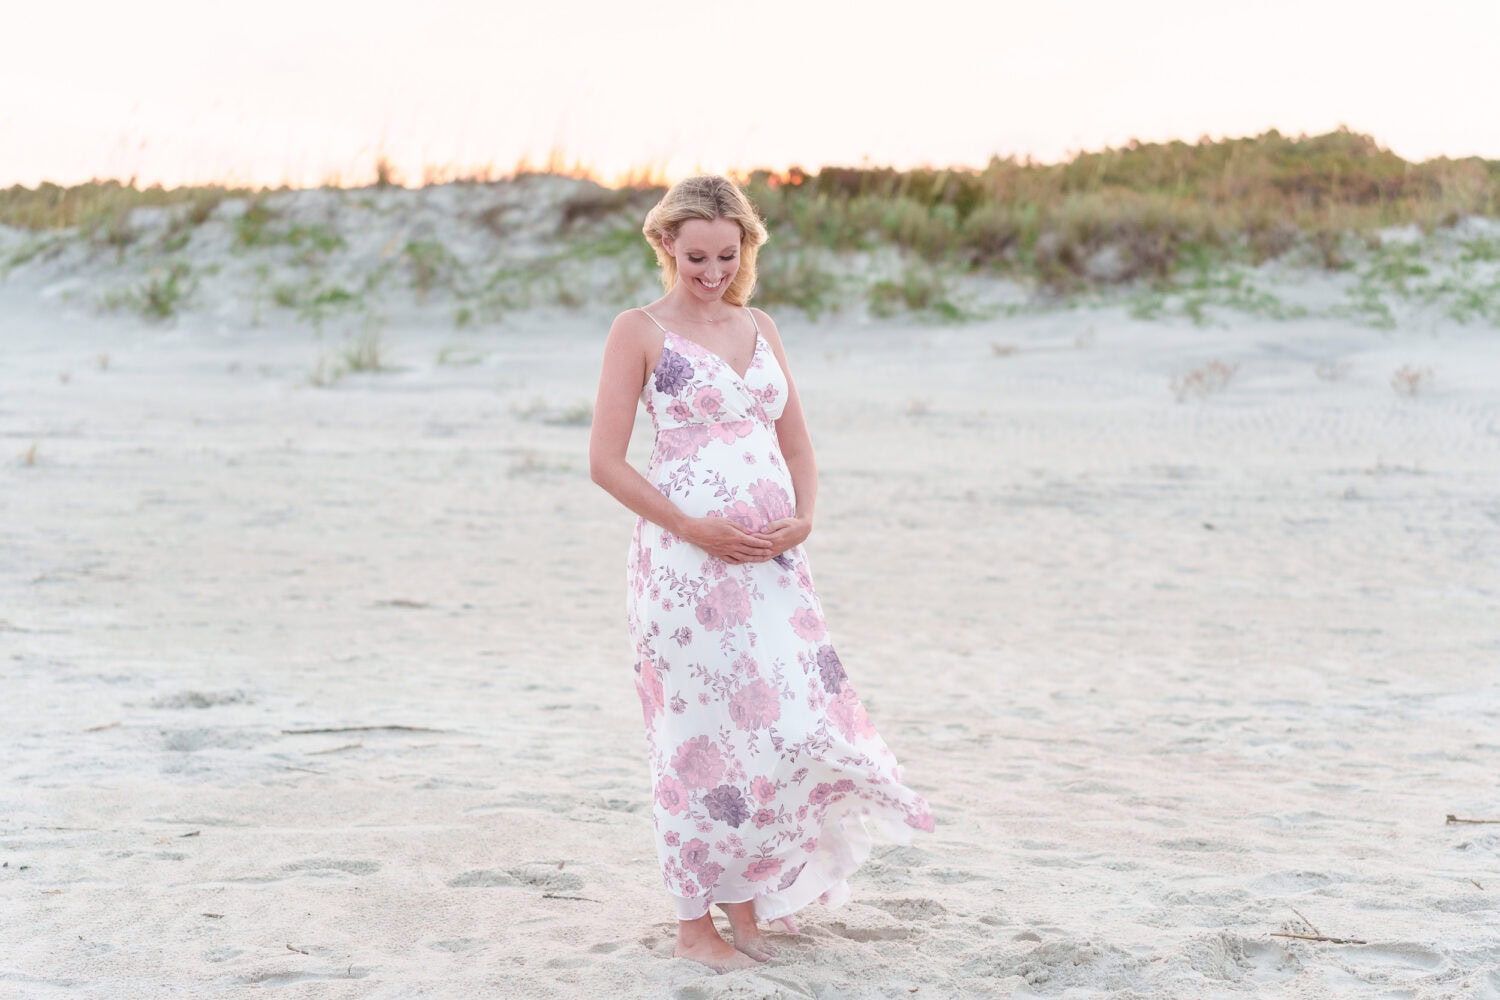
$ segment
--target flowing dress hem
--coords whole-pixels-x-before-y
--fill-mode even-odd
[[[853,799],[835,804],[825,816],[819,843],[792,885],[741,899],[717,898],[713,892],[694,897],[683,897],[671,892],[679,920],[697,920],[717,904],[754,901],[757,921],[771,921],[792,915],[815,901],[821,901],[830,908],[838,908],[851,897],[846,879],[867,861],[873,850],[872,826],[881,838],[899,846],[910,845],[915,830],[907,823],[875,814],[864,801]]]

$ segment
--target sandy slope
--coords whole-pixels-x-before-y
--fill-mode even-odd
[[[1103,308],[960,327],[783,323],[819,446],[824,482],[812,552],[834,637],[878,724],[938,813],[938,833],[867,865],[845,909],[809,911],[781,960],[718,979],[670,957],[671,926],[650,840],[639,712],[630,682],[621,588],[630,518],[588,482],[577,406],[591,400],[603,316],[541,315],[462,340],[469,366],[439,366],[443,323],[394,325],[387,334],[399,371],[310,386],[321,345],[305,330],[217,329],[205,319],[163,328],[66,312],[25,288],[0,286],[0,934],[0,994],[23,997],[287,996],[324,997],[1500,997],[1500,826],[1445,826],[1445,814],[1500,819],[1500,336],[1456,326],[1387,334],[1335,323],[1142,324]],[[1224,391],[1175,402],[1171,380],[1214,358],[1239,365]],[[1389,382],[1402,364],[1432,368],[1432,382],[1406,399]],[[1271,937],[1311,927],[1344,945]]]

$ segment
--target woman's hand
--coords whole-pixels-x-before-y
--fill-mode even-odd
[[[771,548],[764,559],[772,559],[800,544],[808,538],[813,527],[809,518],[793,517],[775,521],[766,526],[759,537],[766,539],[771,543]]]
[[[702,517],[690,519],[681,536],[687,541],[703,549],[711,555],[731,564],[762,562],[773,558],[781,550],[773,550],[774,542],[766,536],[747,532],[734,522],[722,517]]]

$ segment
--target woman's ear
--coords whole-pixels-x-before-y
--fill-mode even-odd
[[[675,256],[675,250],[673,244],[672,238],[664,233],[661,240],[663,248],[668,256]]]

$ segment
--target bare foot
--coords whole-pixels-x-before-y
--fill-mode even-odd
[[[747,933],[732,927],[733,944],[734,948],[758,962],[766,962],[776,955],[776,951],[766,938],[760,934],[759,930],[753,928]]]
[[[690,960],[704,965],[721,974],[727,972],[741,969],[754,968],[758,961],[715,935],[714,939],[704,939],[690,945],[678,944],[674,952],[675,957]]]
[[[675,956],[702,964],[720,973],[741,969],[752,968],[757,964],[755,959],[732,946],[721,937],[710,914],[705,915],[694,920],[679,922]]]
[[[766,962],[775,955],[775,950],[760,932],[755,919],[753,902],[718,904],[730,921],[734,948],[758,962]]]

